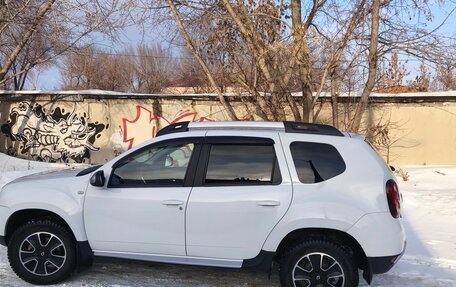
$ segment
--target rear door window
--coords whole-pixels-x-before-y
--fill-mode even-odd
[[[308,184],[321,182],[339,175],[345,171],[346,167],[345,163],[342,157],[335,147],[331,145],[322,143],[302,142],[293,142],[290,146],[292,156],[300,182]]]
[[[223,144],[215,144],[210,147],[209,157],[206,174],[204,182],[205,185],[244,185],[267,184],[279,184],[281,180],[273,145],[234,144],[225,145]]]

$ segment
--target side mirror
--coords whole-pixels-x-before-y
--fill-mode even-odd
[[[104,186],[105,182],[105,179],[104,172],[101,170],[93,174],[91,178],[90,179],[90,184],[93,186],[100,187]]]
[[[392,172],[396,171],[396,168],[394,166],[390,165],[389,168],[390,166],[391,171],[394,171]]]

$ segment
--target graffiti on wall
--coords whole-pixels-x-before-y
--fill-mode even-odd
[[[176,115],[169,118],[157,115],[150,109],[137,104],[134,118],[122,118],[122,124],[116,132],[112,135],[111,140],[114,144],[114,152],[116,156],[123,151],[127,150],[155,136],[159,129],[174,123],[186,121],[215,121],[208,117],[202,117],[198,115],[198,113],[193,110],[188,108],[178,111]]]
[[[90,158],[90,152],[100,150],[95,145],[96,139],[100,137],[101,131],[108,127],[101,123],[89,123],[85,112],[81,115],[76,112],[78,104],[74,104],[72,111],[65,112],[64,107],[57,107],[49,111],[46,108],[39,104],[32,105],[26,102],[22,102],[12,109],[10,113],[8,122],[0,127],[3,133],[19,144],[17,151],[24,155],[30,156],[36,160],[51,162],[83,162]]]

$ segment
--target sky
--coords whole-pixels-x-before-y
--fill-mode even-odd
[[[456,0],[446,0],[442,6],[439,6],[432,2],[436,1],[430,1],[431,10],[434,17],[432,22],[428,26],[428,30],[432,30],[438,27],[444,21],[443,25],[439,28],[437,32],[441,35],[453,38],[453,42],[456,42]],[[419,69],[421,62],[415,58],[409,56],[399,55],[400,61],[407,61],[407,68],[411,73],[406,79],[406,80],[414,78]],[[432,65],[426,64],[427,68],[432,68]],[[416,18],[412,20],[418,21],[422,19],[420,19]],[[449,13],[451,15],[448,17]]]
[[[167,38],[169,32],[165,28],[155,27],[146,31],[144,35],[141,33],[139,28],[134,25],[123,30],[118,43],[114,43],[107,41],[100,37],[96,45],[104,49],[119,50],[126,46],[141,44],[153,44],[159,42],[165,46],[170,45]],[[37,89],[53,91],[61,89],[62,84],[57,65],[54,65],[45,70],[40,72],[35,78],[27,84],[26,88],[31,89]],[[442,6],[435,4],[433,0],[429,2],[434,16],[433,20],[427,27],[431,30],[440,25],[445,18],[456,6],[456,0],[446,0]],[[451,15],[439,29],[439,33],[450,38],[451,36],[455,42],[456,34],[456,11],[453,11]],[[414,78],[420,66],[420,62],[409,56],[399,55],[399,61],[407,61],[407,69],[411,72],[406,80]],[[411,21],[417,21],[422,20],[415,17]]]
[[[104,39],[100,36],[95,45],[96,46],[103,49],[116,50],[120,50],[123,48],[130,46],[135,46],[139,44],[147,44],[162,43],[166,47],[166,41],[165,37],[166,32],[162,29],[150,30],[143,34],[137,26],[132,26],[124,29],[121,31],[117,44]],[[28,83],[28,88],[33,88],[34,84],[37,89],[52,91],[60,90],[62,85],[59,73],[58,64],[52,66],[46,70],[41,72],[35,84]]]

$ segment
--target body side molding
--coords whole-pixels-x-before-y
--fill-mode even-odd
[[[140,253],[122,252],[103,251],[99,250],[94,250],[94,255],[101,257],[110,257],[126,259],[143,261],[147,261],[165,263],[181,264],[186,265],[195,265],[216,267],[235,268],[241,268],[243,261],[241,260],[223,259],[207,258],[199,257],[177,256],[173,255],[151,254]]]

